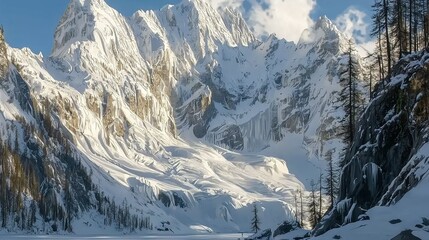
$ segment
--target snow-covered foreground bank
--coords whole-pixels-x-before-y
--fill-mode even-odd
[[[184,235],[159,236],[153,235],[146,236],[132,235],[116,235],[112,236],[94,235],[81,235],[77,236],[69,235],[8,235],[0,233],[0,239],[34,239],[65,239],[69,240],[80,239],[155,239],[157,240],[172,239],[203,240],[201,239],[208,240],[214,240],[221,239],[225,240],[232,239],[236,240],[238,239],[242,239],[242,234],[214,234]],[[244,237],[246,237],[250,234],[244,234]]]

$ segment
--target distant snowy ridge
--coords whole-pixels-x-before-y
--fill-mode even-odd
[[[293,198],[293,192],[304,187],[288,170],[284,161],[276,158],[253,155],[242,155],[195,142],[185,142],[178,137],[173,109],[176,86],[185,79],[182,74],[196,72],[190,68],[195,64],[191,58],[188,65],[178,65],[179,61],[172,50],[166,47],[161,53],[153,51],[153,58],[144,57],[137,33],[140,25],[125,18],[101,1],[71,1],[56,31],[54,49],[49,59],[34,54],[28,49],[17,50],[7,47],[8,59],[2,61],[9,69],[2,77],[9,85],[3,90],[4,99],[1,103],[1,110],[6,119],[2,126],[5,142],[22,142],[19,152],[23,155],[31,151],[52,153],[53,158],[44,158],[45,154],[40,155],[39,165],[52,169],[53,175],[38,175],[40,182],[52,182],[52,189],[41,195],[50,193],[53,199],[49,204],[57,204],[60,213],[71,217],[61,218],[54,212],[38,215],[34,226],[27,226],[31,231],[54,231],[54,224],[58,230],[71,230],[77,233],[90,229],[94,232],[127,231],[135,227],[122,220],[105,225],[111,219],[102,207],[113,202],[146,221],[142,230],[167,230],[175,233],[201,231],[235,232],[246,231],[252,202],[257,202],[260,209],[266,209],[261,216],[267,226],[293,217],[289,205]],[[209,6],[199,1],[186,1],[176,7],[168,7],[156,13],[168,17],[183,11],[195,17],[195,24],[200,24],[207,11],[210,16],[221,16],[212,9],[198,9]],[[81,170],[88,174],[90,182],[75,179],[74,183],[83,185],[89,183],[95,187],[85,185],[85,192],[78,192],[74,185],[69,187],[70,180],[67,173],[73,166],[60,156],[62,142],[68,142],[67,147]],[[21,121],[25,126],[36,123],[45,124],[41,131],[41,136],[52,127],[55,131],[33,149],[31,131],[28,136],[23,126],[16,124],[18,134],[11,130],[8,122]],[[253,36],[243,28],[243,34],[217,34],[211,42],[219,42],[233,46],[244,45],[253,40]],[[189,48],[195,50],[194,58],[216,51],[217,46],[208,49],[189,44]],[[224,19],[230,23],[243,24],[240,15],[226,10]],[[193,26],[185,36],[203,39],[198,33],[198,26]],[[6,100],[13,97],[14,92],[8,89],[15,89],[22,98],[19,103]],[[240,26],[227,26],[208,26],[227,32]],[[69,210],[69,191],[79,208]],[[185,38],[182,30],[177,30],[177,39]],[[9,230],[20,229],[11,223],[6,224]],[[20,83],[12,81],[15,75],[23,78]],[[168,19],[152,20],[172,24]],[[216,24],[214,20],[206,20],[205,24]],[[210,95],[210,91],[202,89],[201,93]],[[26,199],[31,199],[31,193],[25,193]],[[109,200],[99,200],[101,194]],[[178,14],[174,21],[181,20]],[[40,113],[30,109],[41,109]]]
[[[320,171],[316,165],[323,166],[323,157],[327,151],[342,146],[335,132],[342,115],[337,101],[339,88],[338,75],[343,53],[347,47],[348,41],[327,18],[321,18],[313,29],[308,29],[297,45],[272,36],[264,42],[255,39],[240,14],[230,9],[216,10],[203,0],[186,0],[175,6],[167,6],[158,11],[138,11],[130,18],[124,17],[101,0],[71,0],[56,30],[53,50],[49,58],[36,55],[29,50],[6,47],[8,59],[1,59],[3,86],[1,91],[2,139],[21,156],[35,155],[34,164],[50,170],[40,171],[39,182],[47,189],[41,197],[51,199],[61,214],[50,211],[44,221],[39,215],[33,230],[54,231],[51,226],[61,221],[63,229],[70,230],[69,225],[76,226],[72,231],[129,231],[133,225],[120,219],[109,224],[113,208],[122,213],[127,209],[133,216],[125,214],[128,220],[138,216],[146,231],[167,231],[177,233],[201,231],[232,232],[247,231],[253,202],[261,209],[262,227],[269,227],[294,218],[293,200],[297,190],[301,190]],[[69,169],[78,169],[83,179],[74,180],[70,188]],[[27,192],[22,193],[29,205],[33,196]],[[68,206],[71,198],[76,204],[71,211]],[[10,221],[8,228],[14,230],[20,229]],[[68,216],[57,220],[62,213]]]

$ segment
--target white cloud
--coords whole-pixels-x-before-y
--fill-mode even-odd
[[[362,43],[366,41],[368,36],[368,32],[369,24],[365,21],[366,13],[363,12],[353,7],[351,7],[344,12],[336,18],[335,23],[340,31],[349,37],[353,37],[357,43]]]
[[[369,30],[370,26],[365,19],[367,14],[354,7],[351,7],[344,12],[336,18],[335,23],[340,31],[342,31],[347,37],[354,38],[358,46],[358,50],[361,56],[366,56],[369,52],[373,52],[375,48],[375,41],[369,38]]]
[[[210,0],[210,1],[215,8],[224,7],[230,7],[235,9],[240,8],[241,8],[242,4],[243,4],[244,0]]]
[[[304,29],[310,28],[314,23],[310,16],[311,11],[316,7],[316,0],[209,0],[213,6],[222,8],[229,7],[239,9],[256,35],[260,37],[268,36],[269,34],[274,33],[279,37],[291,41],[298,41]],[[354,38],[358,46],[359,51],[364,54],[367,50],[371,52],[375,46],[375,42],[368,38],[369,32],[370,24],[366,22],[366,13],[354,7],[350,7],[336,18],[334,22],[340,31],[350,38]]]
[[[316,0],[210,0],[215,7],[227,7],[239,8],[243,13],[243,15],[257,36],[266,36],[274,32],[279,37],[284,38],[288,40],[297,42],[303,30],[310,27],[313,23],[310,14],[316,4]]]

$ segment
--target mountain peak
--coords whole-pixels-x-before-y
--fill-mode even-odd
[[[85,6],[101,4],[106,4],[104,0],[71,0],[70,3],[71,4],[80,4],[81,6]]]
[[[168,5],[152,13],[137,12],[132,18],[136,23],[133,27],[137,36],[141,36],[146,44],[140,44],[140,47],[146,49],[144,52],[151,48],[156,50],[162,42],[168,41],[172,49],[179,54],[185,48],[189,47],[192,51],[192,56],[203,57],[218,50],[219,43],[234,47],[241,45],[246,46],[255,40],[253,35],[240,14],[231,10],[221,10],[215,9],[207,1],[195,0],[184,0],[176,5]],[[147,36],[152,34],[148,29],[150,29],[158,34],[161,38],[157,36]],[[149,43],[152,43],[155,48],[151,47]]]
[[[311,28],[304,30],[300,37],[299,44],[305,44],[314,43],[322,41],[336,41],[343,42],[346,38],[338,29],[334,23],[326,16],[321,16],[315,23]]]
[[[326,32],[331,32],[340,33],[340,32],[334,23],[325,15],[320,17],[319,17],[318,21],[315,24],[315,29],[321,29],[325,31]]]
[[[119,40],[118,35],[124,35],[129,38],[133,35],[123,16],[118,12],[112,8],[103,0],[71,0],[61,20],[56,29],[54,45],[52,55],[57,55],[62,52],[67,51],[72,44],[79,42],[103,40],[103,38],[112,38],[115,42]],[[122,30],[124,32],[117,33]]]
[[[104,0],[71,0],[68,5],[66,10],[61,19],[57,27],[55,34],[55,40],[53,49],[52,54],[57,53],[61,48],[65,47],[73,42],[73,39],[78,40],[92,40],[91,32],[90,30],[94,25],[95,16],[98,8],[103,7],[107,9],[108,7]]]
[[[111,7],[103,0],[71,0],[55,32],[54,45],[51,55],[51,59],[62,69],[67,69],[66,73],[76,76],[74,73],[81,73],[85,72],[96,73],[95,76],[111,76],[120,72],[118,69],[128,71],[138,71],[140,75],[144,75],[146,71],[144,62],[140,55],[132,28],[125,17]],[[76,88],[81,89],[82,83],[77,83]]]

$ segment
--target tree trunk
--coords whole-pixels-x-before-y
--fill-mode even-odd
[[[388,69],[388,76],[392,75],[391,74],[391,65],[392,61],[391,56],[391,50],[389,34],[388,19],[388,9],[387,0],[383,0],[383,6],[385,25],[386,44],[387,55]]]

